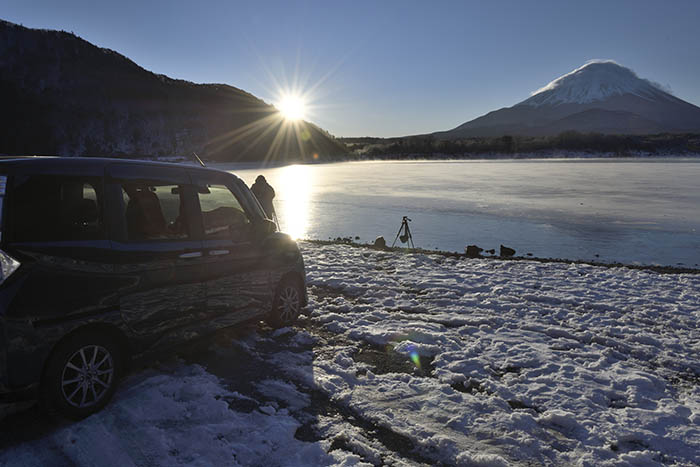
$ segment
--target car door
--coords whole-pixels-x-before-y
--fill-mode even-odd
[[[258,316],[270,309],[272,297],[269,273],[262,243],[253,237],[254,226],[260,219],[260,214],[252,209],[238,187],[234,176],[220,172],[197,170],[190,173],[196,188],[201,226],[202,246],[206,268],[207,313],[216,326],[226,326]]]
[[[188,173],[184,168],[128,163],[109,165],[107,181],[112,209],[112,248],[115,252],[115,273],[122,285],[119,294],[120,308],[123,319],[132,330],[140,334],[155,334],[182,327],[198,319],[205,310],[206,294],[202,271],[202,243],[193,232],[192,221],[196,214],[196,197]]]

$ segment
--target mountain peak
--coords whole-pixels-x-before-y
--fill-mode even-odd
[[[464,123],[449,131],[435,133],[440,139],[452,139],[509,135],[540,136],[556,135],[566,131],[576,131],[584,133],[621,134],[639,134],[700,132],[700,108],[666,92],[657,84],[637,76],[635,72],[613,61],[595,60],[588,63],[554,80],[534,93],[527,99],[513,106],[496,110]]]
[[[617,95],[631,94],[646,99],[657,99],[668,94],[659,88],[659,86],[647,80],[639,78],[634,71],[611,60],[594,60],[554,80],[545,86],[534,92],[532,96],[519,104],[537,107],[543,105],[555,105],[571,103],[584,104],[601,101]]]

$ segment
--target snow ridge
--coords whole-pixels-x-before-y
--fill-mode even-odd
[[[635,72],[628,68],[622,66],[611,60],[594,60],[556,79],[534,92],[532,96],[520,104],[538,107],[544,105],[556,105],[568,103],[582,104],[603,101],[611,97],[619,95],[630,94],[650,100],[661,99],[669,95],[653,82],[638,77]]]

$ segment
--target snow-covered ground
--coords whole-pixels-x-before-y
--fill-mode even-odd
[[[378,465],[698,465],[700,460],[700,275],[661,275],[643,271],[568,264],[450,258],[437,255],[391,253],[347,246],[303,244],[310,287],[309,315],[298,326],[277,331],[254,325],[215,337],[202,350],[150,366],[127,377],[111,404],[102,412],[77,423],[58,423],[0,448],[0,465],[355,465],[363,463]]]

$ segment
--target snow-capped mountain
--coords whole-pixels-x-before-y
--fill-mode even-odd
[[[700,108],[676,97],[662,89],[660,85],[639,77],[631,70],[612,61],[592,61],[558,78],[536,91],[528,98],[512,107],[500,109],[463,124],[449,131],[436,133],[437,137],[447,139],[475,136],[523,135],[530,136],[553,135],[569,130],[616,134],[643,134],[669,132],[700,132]]]

